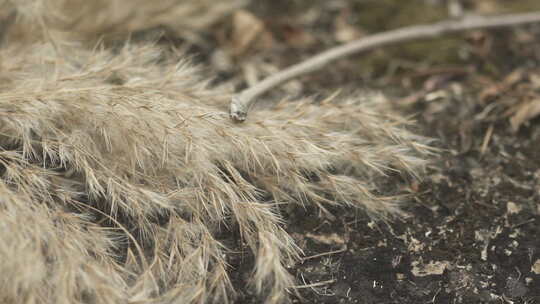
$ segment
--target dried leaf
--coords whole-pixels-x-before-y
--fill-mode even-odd
[[[239,10],[233,14],[233,31],[231,39],[232,41],[232,48],[233,54],[238,55],[244,54],[249,49],[256,46],[260,48],[268,48],[273,42],[273,38],[269,31],[267,31],[264,22],[251,13],[245,10]]]
[[[493,0],[480,0],[478,1],[473,1],[474,5],[473,9],[476,13],[483,14],[493,14],[501,11],[501,6],[497,1]]]
[[[534,118],[540,114],[540,98],[536,98],[528,102],[520,104],[517,109],[510,119],[511,129],[512,127],[513,132],[517,132],[522,124]]]
[[[505,77],[502,81],[494,84],[485,89],[481,92],[479,96],[480,100],[484,103],[490,101],[506,92],[513,86],[522,80],[525,76],[525,71],[522,69],[517,69]]]
[[[315,37],[312,34],[301,27],[289,24],[282,25],[281,31],[283,34],[284,39],[288,46],[295,48],[306,48],[314,45],[317,41]]]
[[[422,277],[432,275],[442,275],[446,269],[451,265],[448,261],[431,261],[427,264],[423,264],[418,262],[419,261],[416,261],[412,263],[413,267],[411,271],[415,277]]]
[[[534,264],[533,264],[531,268],[531,272],[536,273],[534,274],[540,275],[540,259],[537,259]]]
[[[343,13],[339,14],[336,18],[334,22],[334,27],[335,29],[334,36],[337,42],[349,42],[357,39],[364,36],[364,32],[358,28],[350,24],[347,20],[348,15],[349,15],[348,11],[344,11]]]
[[[507,214],[517,214],[522,210],[522,206],[516,204],[516,203],[510,201],[508,202],[507,203]]]
[[[529,81],[533,89],[540,89],[540,75],[537,73],[530,73],[528,76]]]
[[[306,236],[307,237],[316,241],[323,244],[330,245],[341,245],[345,244],[345,240],[339,235],[335,233],[327,234],[322,234],[320,235],[311,233],[307,233]]]

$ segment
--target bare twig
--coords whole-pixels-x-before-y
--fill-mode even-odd
[[[485,17],[483,16],[468,16],[458,20],[448,20],[432,24],[411,26],[376,34],[339,46],[332,48],[317,55],[305,61],[292,66],[265,79],[254,86],[234,95],[230,105],[230,115],[233,120],[238,121],[244,121],[247,116],[247,112],[257,97],[269,90],[291,79],[317,70],[338,59],[357,53],[370,50],[381,46],[399,43],[399,42],[436,37],[445,34],[474,29],[485,29],[510,26],[531,23],[540,22],[540,12],[531,12],[533,13],[512,14],[500,16]]]
[[[327,285],[335,283],[338,280],[334,279],[330,279],[332,280],[328,280],[315,283],[304,285],[293,286],[292,288],[297,289],[301,289],[318,287]]]
[[[329,255],[345,252],[347,249],[346,245],[345,247],[337,250],[321,253],[314,255],[302,258],[302,263],[306,261],[306,260],[313,259]]]
[[[525,221],[511,226],[511,229],[517,228],[527,224],[535,222],[536,219],[535,218],[531,218],[531,219]]]
[[[494,126],[492,123],[488,128],[484,137],[484,138],[480,151],[482,156],[486,151],[488,146],[491,139],[492,133],[493,135]]]

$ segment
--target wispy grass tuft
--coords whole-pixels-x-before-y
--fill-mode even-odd
[[[378,185],[390,173],[398,173],[415,178],[420,176],[431,150],[426,139],[407,131],[409,121],[393,112],[388,102],[381,96],[337,98],[316,104],[310,99],[281,103],[275,107],[254,112],[246,124],[234,124],[226,112],[230,96],[228,92],[208,86],[208,82],[188,61],[171,58],[154,45],[129,45],[115,50],[74,48],[39,41],[32,44],[9,44],[0,48],[0,271],[0,303],[226,303],[234,297],[228,262],[231,248],[225,245],[223,233],[235,230],[255,259],[249,286],[269,303],[281,303],[287,299],[287,291],[295,282],[285,266],[299,259],[301,252],[284,228],[284,205],[291,204],[317,208],[327,214],[329,205],[362,209],[373,217],[387,218],[400,213],[399,205],[402,196],[381,196]]]
[[[249,0],[196,0],[161,0],[157,1],[135,0],[0,0],[0,19],[7,19],[11,15],[15,17],[16,21],[7,40],[11,41],[24,39],[33,40],[51,35],[57,38],[63,37],[80,41],[91,42],[104,38],[125,38],[133,33],[160,27],[165,30],[185,39],[196,40],[200,39],[199,34],[214,25],[235,10],[245,5]]]

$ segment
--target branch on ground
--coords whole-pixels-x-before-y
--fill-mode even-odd
[[[479,16],[470,16],[457,20],[448,20],[432,24],[411,26],[372,35],[332,48],[269,77],[254,86],[234,95],[230,104],[230,115],[233,120],[240,122],[245,121],[249,109],[259,96],[271,89],[294,78],[316,71],[336,60],[354,54],[374,49],[382,46],[415,40],[437,37],[446,34],[475,29],[486,29],[519,25],[540,22],[540,11],[531,13],[513,14],[489,17]]]

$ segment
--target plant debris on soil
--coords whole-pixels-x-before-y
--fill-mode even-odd
[[[392,104],[392,112],[399,111],[415,118],[414,131],[433,140],[440,153],[432,157],[422,181],[390,171],[372,192],[376,197],[407,193],[402,216],[383,221],[361,209],[327,205],[292,204],[270,207],[282,214],[265,224],[267,231],[280,231],[279,240],[257,235],[246,221],[247,234],[229,225],[233,220],[216,215],[217,209],[199,217],[197,207],[175,217],[172,206],[155,206],[160,214],[141,227],[130,224],[132,214],[123,214],[117,219],[136,237],[157,233],[171,237],[167,243],[150,245],[170,248],[175,241],[189,239],[180,255],[162,253],[149,268],[158,273],[171,266],[177,272],[158,284],[145,276],[136,287],[156,284],[156,291],[183,275],[214,288],[217,295],[224,295],[229,283],[213,284],[213,278],[225,278],[230,273],[230,285],[236,290],[234,303],[260,303],[262,284],[273,280],[259,277],[259,288],[245,288],[257,275],[256,268],[281,260],[280,253],[303,254],[283,267],[278,274],[295,278],[287,296],[295,303],[540,303],[540,103],[540,24],[492,31],[477,31],[386,48],[340,60],[324,70],[290,82],[268,94],[257,115],[263,134],[268,128],[282,132],[278,144],[289,134],[279,127],[279,119],[288,119],[299,105],[313,110],[329,96],[372,96],[372,90],[382,91]],[[172,109],[194,101],[201,107],[194,110],[204,125],[229,124],[208,114],[209,109],[224,107],[223,96],[231,86],[237,90],[250,86],[271,74],[337,44],[355,40],[367,34],[413,24],[430,22],[466,13],[494,14],[540,10],[537,0],[428,1],[424,0],[392,1],[332,0],[299,1],[231,1],[230,7],[215,7],[199,27],[170,20],[168,14],[156,16],[155,22],[139,24],[140,15],[129,15],[133,22],[117,29],[135,43],[150,40],[155,47],[149,50],[150,61],[135,58],[114,39],[103,41],[108,49],[103,54],[114,68],[112,73],[84,68],[84,57],[65,64],[66,82],[78,79],[108,86],[130,84],[152,98],[164,99]],[[167,73],[157,68],[149,75],[129,62],[145,65],[169,60],[186,51],[194,61],[207,67],[203,72],[213,76],[211,84],[219,87],[218,93],[206,94],[206,83],[180,96],[174,95],[175,84],[153,82],[152,76]],[[234,143],[229,142],[228,162],[213,165],[224,188],[241,181],[257,180],[254,171],[235,162]],[[117,224],[98,212],[92,215],[100,221],[94,226],[78,225],[87,219],[58,218],[55,225],[66,225],[77,237],[89,229],[114,240],[106,229]],[[21,67],[6,56],[0,58],[1,93],[19,82],[28,71],[35,71],[37,64]],[[174,221],[188,222],[194,218],[201,221],[189,223],[200,228],[196,234],[171,236]],[[65,92],[44,90],[31,101],[39,105],[44,98],[67,104]],[[121,262],[131,265],[130,274],[141,270],[133,248],[119,254]],[[0,25],[25,26],[26,16],[14,17],[5,11],[0,13]],[[210,301],[211,296],[194,295],[193,290],[176,286],[180,290],[161,300],[174,301],[174,295]],[[116,21],[85,33],[94,44]],[[91,278],[73,279],[76,283],[98,280],[118,266],[113,262]],[[296,248],[286,250],[256,246],[294,241]],[[7,48],[17,35],[0,31],[0,45]],[[132,94],[137,111],[150,111],[138,92]],[[109,244],[97,243],[92,258],[102,259]],[[79,194],[82,177],[77,172],[77,183],[66,186],[74,197]],[[319,176],[303,170],[302,182],[320,183]],[[249,252],[268,250],[274,258],[265,262]],[[182,79],[194,71],[181,68],[168,76]],[[111,303],[125,295],[105,286]],[[26,33],[23,39],[47,38],[50,32]],[[144,187],[172,186],[167,182],[144,181]],[[207,265],[216,265],[211,278],[202,278]],[[246,148],[263,149],[247,137],[243,137]],[[272,100],[280,100],[282,115],[274,113]],[[194,244],[205,241],[209,254],[197,250]],[[311,128],[304,128],[300,137],[317,136]],[[3,278],[0,293],[9,290],[9,278]],[[189,253],[207,263],[202,265],[188,259]],[[21,77],[14,79],[5,78],[9,69]],[[31,167],[38,170],[40,159],[37,153]],[[167,94],[153,92],[155,86],[165,87]],[[101,298],[84,295],[83,304]],[[261,203],[260,210],[250,210],[259,215],[268,211]],[[272,116],[274,125],[264,125],[264,118]],[[3,150],[21,150],[16,142]],[[34,284],[42,279],[28,275],[28,282]],[[104,198],[100,198],[103,209],[112,208]],[[11,1],[0,2],[0,8],[12,7]],[[56,141],[65,130],[53,130]],[[83,249],[72,247],[68,251],[78,255]],[[271,154],[286,153],[276,145]],[[47,211],[37,207],[28,216]],[[154,294],[140,294],[134,298],[151,298]],[[185,264],[198,270],[187,274]],[[122,177],[133,182],[127,169]],[[235,126],[235,136],[242,134],[241,127]],[[208,229],[217,217],[223,221]],[[53,143],[41,142],[44,151]],[[34,79],[36,87],[48,85]],[[42,222],[24,226],[30,230]],[[27,131],[28,139],[39,135]],[[15,162],[17,158],[8,153],[6,157]],[[51,35],[64,35],[64,28]],[[386,106],[373,106],[377,109],[391,110]],[[109,280],[121,286],[116,276]],[[169,261],[180,259],[175,267]],[[308,159],[305,166],[317,163]],[[150,198],[161,203],[161,197]],[[24,261],[34,260],[30,254]],[[276,301],[285,301],[281,294]]]

